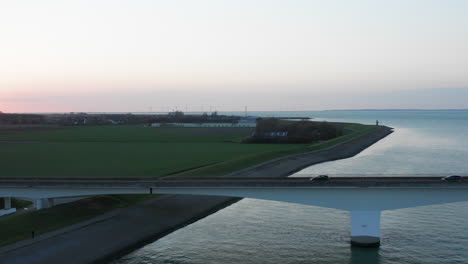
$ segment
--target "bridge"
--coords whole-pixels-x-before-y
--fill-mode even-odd
[[[53,204],[53,198],[59,197],[110,194],[178,194],[207,195],[238,197],[260,199],[325,207],[350,211],[351,219],[351,244],[362,246],[380,246],[380,219],[382,211],[387,210],[456,202],[468,201],[468,178],[464,177],[461,181],[453,182],[442,181],[440,176],[433,176],[421,177],[333,177],[328,180],[318,181],[307,178],[207,178],[160,179],[148,178],[0,178],[0,197],[5,197],[5,210],[11,210],[10,197],[24,197],[36,199],[36,209],[41,209],[45,203]]]

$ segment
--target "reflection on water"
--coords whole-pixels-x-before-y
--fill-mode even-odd
[[[349,247],[350,224],[349,213],[345,211],[317,207],[258,200],[245,199],[240,202],[165,237],[114,262],[119,264],[164,263],[296,263],[409,264],[431,263],[446,264],[468,264],[468,202],[429,206],[388,211],[382,212],[382,246],[378,249],[368,249]],[[362,122],[372,124],[378,119],[384,124],[397,128],[395,133],[353,158],[315,165],[298,173],[302,174],[384,173],[391,174],[456,173],[468,173],[468,141],[465,137],[468,133],[468,111],[412,111],[406,112],[366,111],[332,112],[322,112],[296,113],[300,116],[307,114],[311,116],[336,121]]]
[[[367,248],[351,247],[351,257],[349,263],[353,264],[356,263],[369,263],[380,264],[380,249],[378,248]]]
[[[304,263],[401,264],[437,263],[442,264],[468,264],[468,230],[466,222],[468,218],[468,202],[386,211],[382,215],[382,245],[380,249],[368,249],[354,248],[349,245],[350,233],[349,227],[350,223],[349,213],[345,211],[309,206],[249,199],[245,199],[228,208],[173,233],[149,245],[126,256],[113,264],[168,263],[243,263],[249,264],[260,263]]]
[[[468,132],[468,111],[459,114],[455,113],[459,120],[452,117],[435,122],[427,119],[414,119],[411,123],[407,119],[395,118],[395,113],[385,122],[390,126],[395,128],[394,133],[383,139],[373,146],[365,150],[352,158],[314,165],[299,172],[295,176],[303,174],[421,174],[428,173],[433,174],[437,173],[444,174],[468,174],[468,165],[462,160],[468,160],[468,141],[465,136]],[[352,122],[352,120],[332,118],[333,121],[345,121]],[[360,120],[364,123],[370,123],[372,120]],[[386,113],[376,113],[381,116]],[[445,114],[450,115],[450,112]]]

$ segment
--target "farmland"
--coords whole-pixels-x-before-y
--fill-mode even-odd
[[[191,176],[192,172],[198,176],[217,176],[235,170],[244,168],[260,162],[284,155],[309,151],[324,147],[363,133],[372,128],[367,126],[352,124],[353,129],[341,137],[328,141],[315,144],[241,144],[241,140],[252,133],[252,128],[198,128],[166,127],[150,128],[137,125],[121,126],[88,126],[41,130],[0,130],[0,177],[158,177],[172,175],[186,175]]]

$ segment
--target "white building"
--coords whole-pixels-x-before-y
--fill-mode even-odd
[[[242,123],[238,122],[240,123],[154,123],[150,126],[155,127],[256,127],[256,123]]]

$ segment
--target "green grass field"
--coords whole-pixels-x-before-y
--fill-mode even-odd
[[[311,145],[299,144],[241,144],[239,140],[250,135],[253,130],[249,128],[173,128],[167,127],[149,128],[141,126],[114,126],[80,127],[42,131],[0,131],[0,177],[158,177],[167,175],[196,176],[216,176],[247,167],[279,156],[316,150],[367,132],[374,127],[355,124],[349,124],[348,132],[343,136],[329,141]]]

